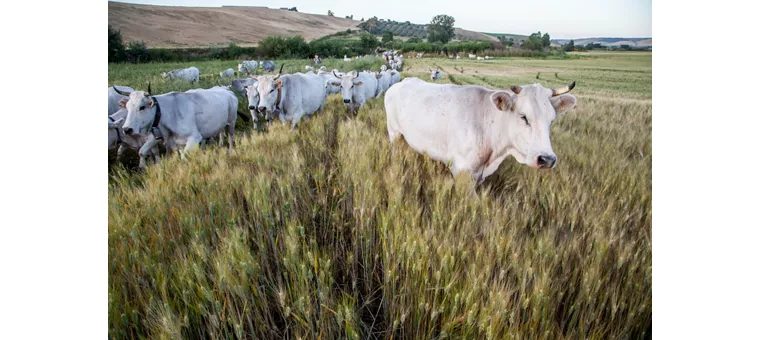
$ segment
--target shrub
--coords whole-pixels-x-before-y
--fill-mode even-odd
[[[146,46],[144,42],[140,41],[131,41],[127,46],[127,50],[128,58],[132,63],[147,62],[148,60],[148,51]]]
[[[108,50],[109,48],[108,61],[111,62],[120,62],[125,60],[125,48],[122,39],[120,31],[115,29],[110,25],[108,27]]]

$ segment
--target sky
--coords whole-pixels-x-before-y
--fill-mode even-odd
[[[451,1],[447,0],[375,0],[371,1],[349,0],[281,0],[259,1],[227,0],[120,0],[119,2],[174,6],[217,7],[224,5],[247,6],[264,6],[272,8],[289,7],[297,7],[299,12],[325,14],[331,9],[339,17],[354,15],[354,19],[374,17],[399,21],[409,21],[416,24],[427,24],[436,14],[446,14],[454,17],[456,27],[479,32],[507,33],[528,35],[535,32],[549,33],[552,39],[596,37],[652,37],[652,0],[523,0],[519,1],[489,0],[468,2],[464,0]]]

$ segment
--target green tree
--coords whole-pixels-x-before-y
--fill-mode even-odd
[[[392,42],[394,39],[393,32],[389,31],[385,31],[383,34],[382,38],[382,42],[385,43]]]
[[[417,36],[413,36],[406,41],[409,43],[421,43],[422,41],[422,39],[421,38]]]
[[[334,16],[334,12],[330,10],[329,9],[327,15],[330,16]]]
[[[542,37],[542,44],[543,48],[546,48],[550,46],[551,45],[551,41],[550,37],[548,33],[544,33],[544,34]]]
[[[378,39],[375,35],[368,33],[364,32],[366,33],[362,33],[360,38],[362,46],[363,47],[367,49],[373,49],[379,45]]]
[[[564,50],[570,52],[575,50],[575,47],[574,40],[571,39],[568,44],[567,44],[564,46]]]
[[[125,57],[125,48],[120,31],[115,29],[110,25],[108,27],[108,47],[109,51],[108,58],[108,62],[119,62],[124,61]]]
[[[435,16],[427,27],[428,37],[428,42],[440,42],[444,44],[449,42],[454,36],[454,26],[455,20],[453,17],[443,14]]]
[[[146,46],[143,41],[130,41],[127,46],[127,52],[130,57],[131,61],[136,63],[143,62],[147,61],[148,55],[148,51]]]

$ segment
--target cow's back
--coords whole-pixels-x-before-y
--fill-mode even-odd
[[[325,96],[325,88],[323,78],[313,73],[294,73],[296,74],[281,76],[286,77],[287,87],[285,92],[286,108],[289,112],[285,112],[289,115],[311,114],[318,110],[324,102]]]
[[[462,86],[447,84],[436,84],[428,83],[417,78],[407,78],[393,86],[386,92],[385,101],[389,134],[391,138],[400,134],[412,148],[421,153],[426,153],[435,160],[446,161],[453,159],[453,147],[469,146],[476,147],[483,139],[483,97],[488,90],[477,86]]]

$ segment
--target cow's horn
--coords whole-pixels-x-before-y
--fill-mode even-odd
[[[151,85],[149,81],[148,83],[148,89],[146,95],[145,93],[146,98],[148,95],[149,97],[152,92],[151,89]]]
[[[521,88],[520,86],[512,85],[514,86],[510,86],[511,91],[515,93],[515,94],[519,94],[521,92]]]
[[[114,86],[116,85],[112,85],[113,89],[119,94],[123,96],[128,96],[126,97],[130,96],[131,92],[123,92],[119,90]]]
[[[354,79],[358,77],[359,75],[359,73],[355,71],[352,71],[352,79]]]
[[[564,94],[570,91],[575,87],[576,83],[574,80],[570,85],[560,88],[556,89],[552,89],[552,97]]]
[[[333,75],[337,78],[342,78],[336,74],[334,69],[333,71]]]

